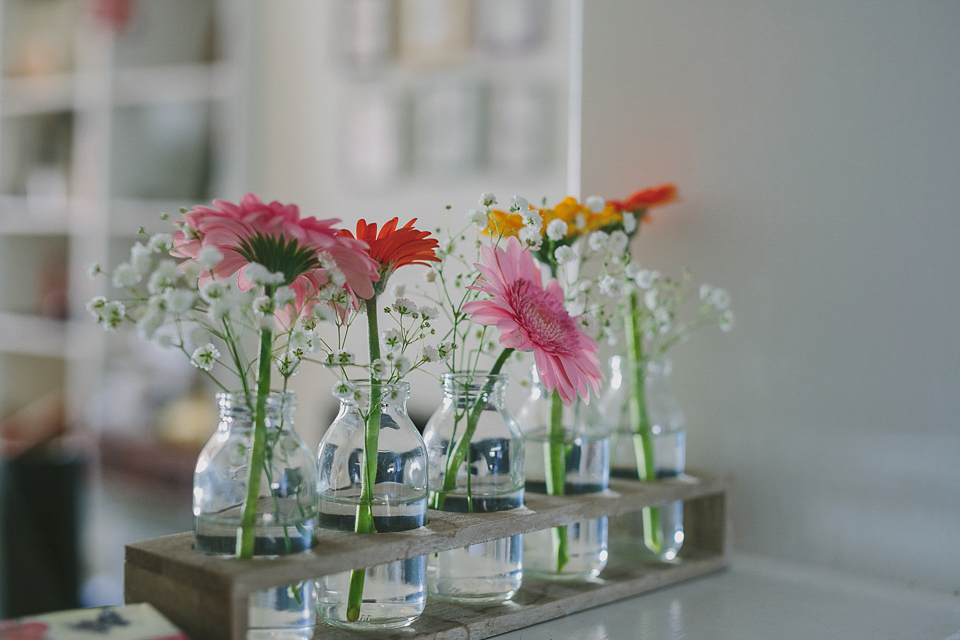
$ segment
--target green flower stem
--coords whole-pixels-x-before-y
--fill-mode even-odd
[[[550,420],[548,437],[549,441],[546,451],[547,458],[546,463],[548,471],[546,478],[547,491],[549,495],[565,495],[566,459],[566,447],[565,436],[562,422],[563,406],[559,392],[555,390],[551,397]],[[552,537],[557,559],[557,572],[560,573],[569,561],[567,526],[553,527]]]
[[[266,427],[265,423],[267,399],[270,388],[272,345],[272,329],[262,329],[260,335],[259,369],[257,383],[254,430],[246,497],[243,507],[240,528],[237,533],[236,554],[237,558],[252,558],[254,551],[256,519],[266,444]],[[269,287],[266,295],[273,295]]]
[[[373,489],[375,484],[379,444],[379,435],[381,416],[381,385],[378,379],[371,375],[370,380],[371,392],[369,413],[365,422],[363,468],[361,479],[362,484],[360,502],[357,507],[355,525],[355,532],[361,534],[376,533],[373,515]],[[350,623],[359,620],[366,568],[352,569],[348,598],[346,618]],[[380,349],[377,310],[377,296],[375,295],[366,301],[368,328],[368,339],[370,362],[380,358]]]
[[[639,295],[634,291],[630,296],[630,309],[625,318],[626,326],[627,349],[630,377],[629,411],[634,430],[633,438],[638,478],[642,481],[654,481],[656,477],[652,432],[646,404],[645,387],[645,362],[643,350],[643,334],[640,322]],[[661,525],[661,511],[659,507],[644,507],[642,511],[642,516],[645,546],[652,552],[658,554],[663,551],[663,533]]]
[[[467,456],[469,450],[469,446],[483,411],[487,404],[487,396],[493,389],[493,382],[492,377],[499,373],[507,359],[513,352],[514,348],[505,348],[489,372],[488,382],[477,398],[468,417],[466,429],[452,454],[448,456],[445,470],[443,486],[439,491],[432,492],[430,503],[430,507],[436,510],[442,510],[446,495],[456,487],[457,473]]]

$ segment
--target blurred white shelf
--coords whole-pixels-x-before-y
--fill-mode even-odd
[[[6,77],[2,80],[0,109],[5,117],[24,116],[71,110],[74,105],[74,76],[69,73],[27,77]]]
[[[239,85],[236,66],[225,63],[216,63],[204,64],[193,64],[126,68],[116,69],[114,81],[114,102],[115,106],[150,105],[177,102],[194,102],[223,99],[234,95]]]
[[[0,195],[0,235],[65,235],[69,233],[68,202],[63,199],[56,198],[46,199],[32,199],[22,196]]]
[[[55,358],[66,358],[67,354],[69,321],[30,314],[0,312],[0,352]]]

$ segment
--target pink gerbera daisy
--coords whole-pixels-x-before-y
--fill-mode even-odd
[[[498,326],[501,345],[523,351],[533,351],[539,375],[548,391],[556,389],[565,404],[571,404],[578,395],[589,402],[589,386],[597,393],[603,377],[595,353],[599,350],[596,342],[580,331],[575,321],[563,307],[564,297],[557,280],[552,280],[544,289],[540,272],[529,251],[525,250],[516,237],[509,237],[506,250],[485,246],[481,248],[482,264],[475,264],[482,276],[474,288],[492,295],[491,299],[468,302],[463,308],[476,323]]]
[[[226,279],[238,272],[238,285],[241,290],[249,290],[254,285],[245,276],[243,268],[251,263],[259,263],[274,273],[279,272],[285,275],[283,284],[290,286],[296,293],[298,309],[302,307],[310,295],[328,282],[327,271],[320,266],[320,253],[327,255],[344,275],[347,288],[355,297],[366,298],[373,295],[373,282],[378,279],[377,263],[370,258],[365,244],[353,238],[339,235],[335,226],[339,219],[319,220],[313,217],[301,218],[296,204],[264,203],[254,194],[247,194],[238,204],[215,199],[213,207],[196,206],[184,214],[183,220],[176,223],[179,229],[174,235],[173,255],[186,258],[196,258],[203,247],[215,247],[224,257],[208,274],[200,277],[200,285],[211,278]]]

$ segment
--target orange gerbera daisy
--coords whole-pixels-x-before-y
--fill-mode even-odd
[[[379,232],[377,223],[366,223],[365,219],[360,219],[357,224],[355,238],[368,244],[370,257],[377,263],[380,280],[375,284],[376,294],[384,292],[388,277],[397,269],[403,266],[415,264],[427,266],[432,262],[441,262],[435,253],[440,243],[427,231],[422,231],[413,227],[416,218],[412,219],[402,227],[397,228],[399,218],[395,217],[383,225]],[[348,230],[339,230],[339,236],[355,237]]]
[[[641,213],[653,207],[662,206],[674,202],[677,198],[677,190],[675,185],[670,183],[660,185],[636,191],[623,201],[609,200],[608,204],[621,212]]]

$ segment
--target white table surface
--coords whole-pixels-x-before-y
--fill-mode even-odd
[[[621,640],[808,640],[831,639],[854,640],[960,640],[960,595],[890,584],[751,556],[734,554],[726,571],[499,636],[505,640]]]

